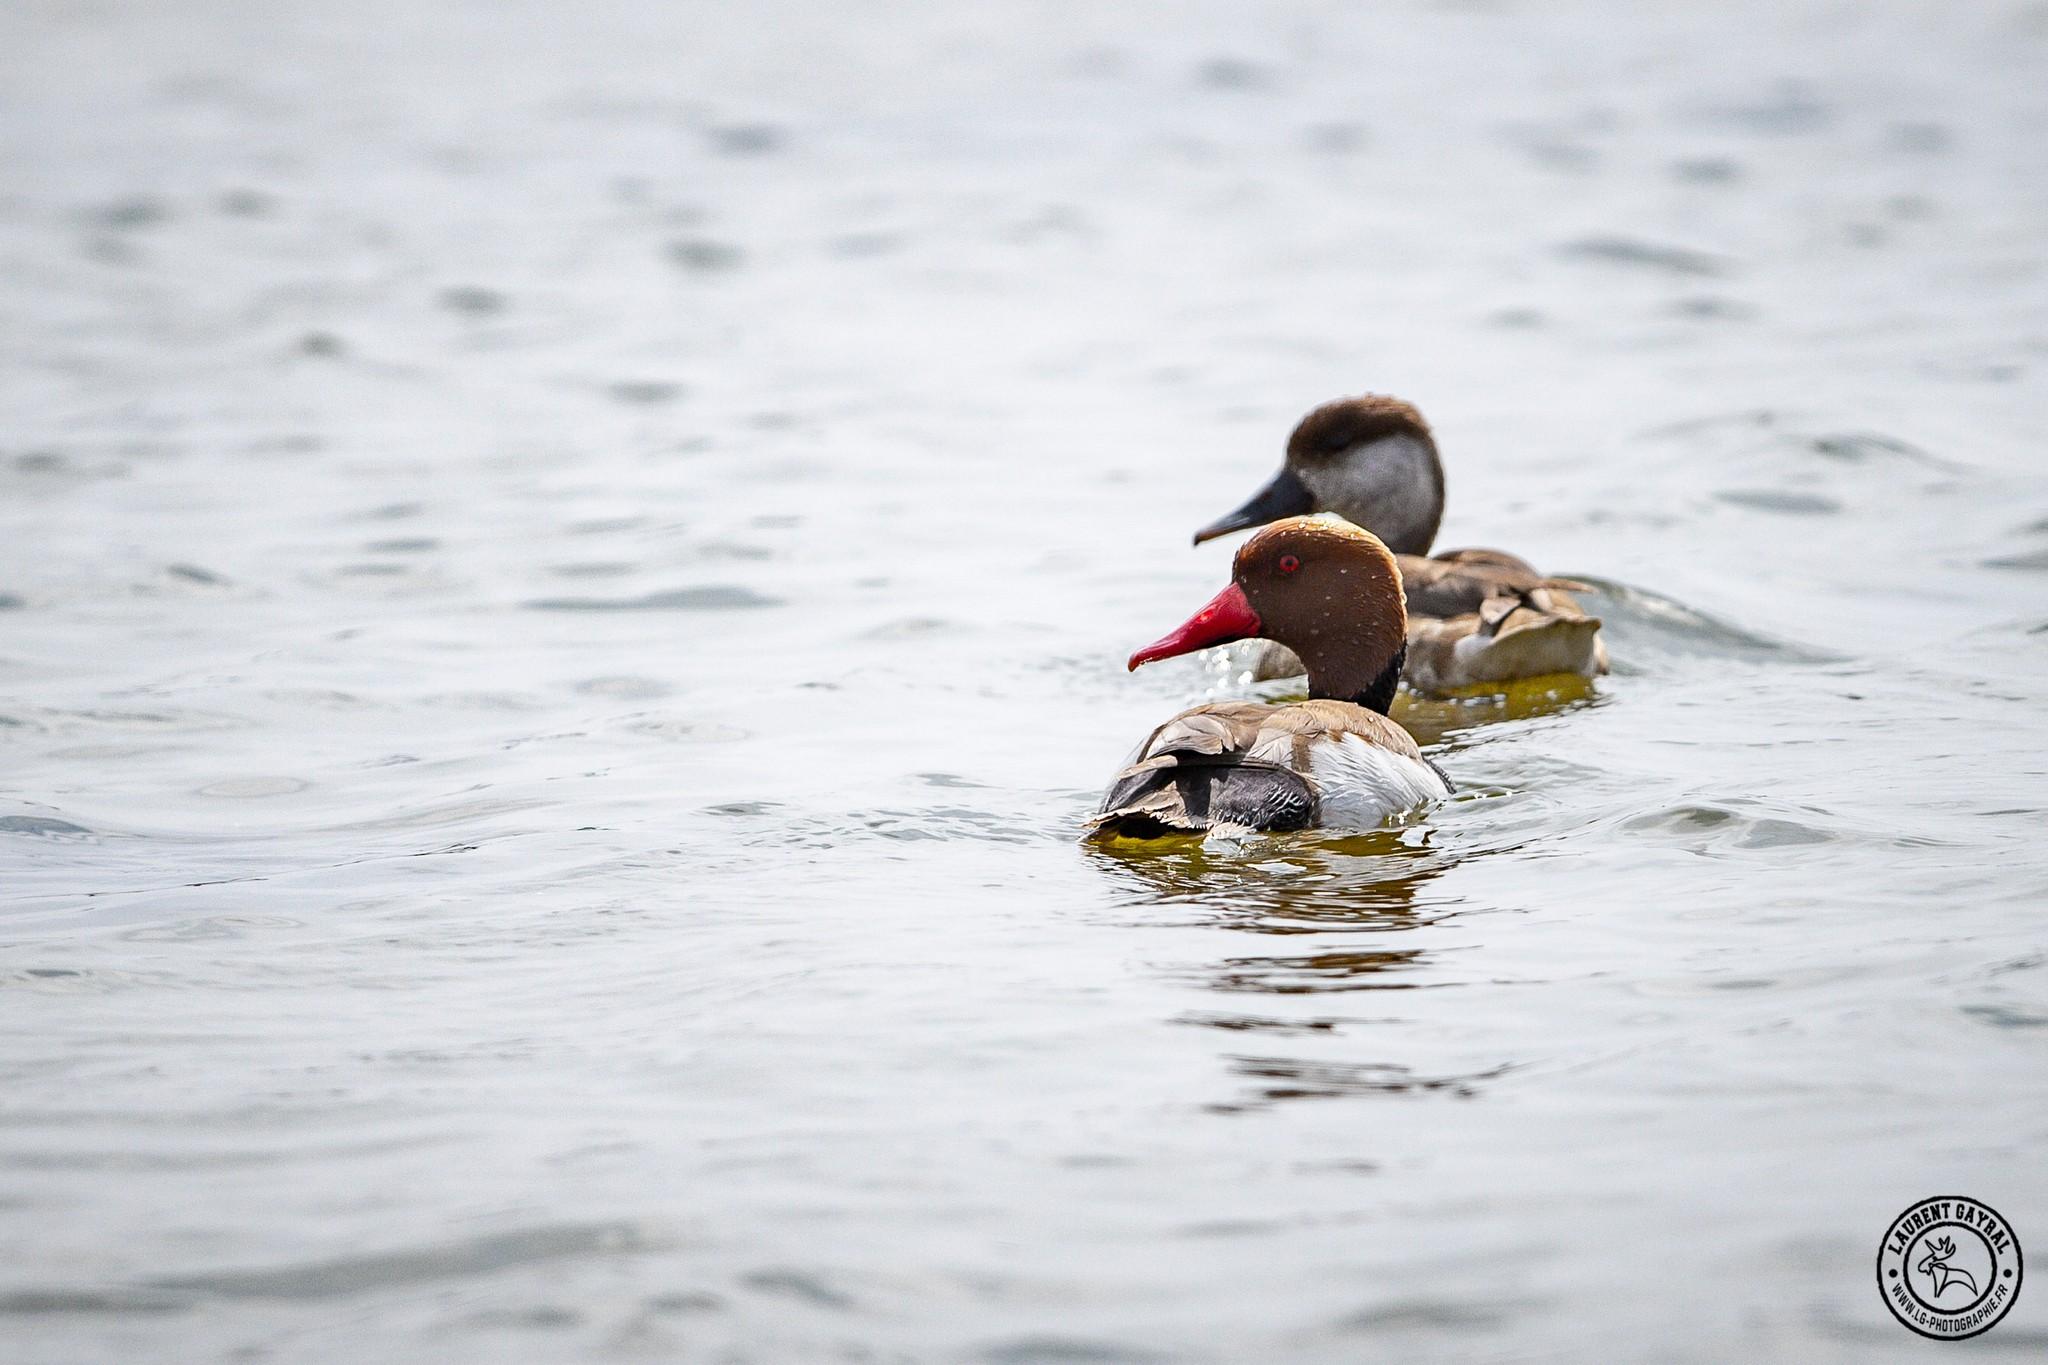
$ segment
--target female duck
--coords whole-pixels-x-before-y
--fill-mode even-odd
[[[1130,656],[1130,667],[1249,637],[1274,640],[1294,650],[1305,663],[1311,700],[1289,705],[1238,702],[1211,703],[1183,712],[1154,731],[1116,777],[1088,827],[1090,835],[1146,838],[1220,828],[1284,831],[1316,827],[1362,830],[1450,793],[1445,775],[1422,756],[1412,736],[1386,717],[1401,673],[1407,635],[1400,571],[1386,546],[1374,535],[1332,518],[1293,518],[1264,529],[1238,550],[1231,584],[1179,629]]]
[[[1309,412],[1290,435],[1282,471],[1244,506],[1194,533],[1195,544],[1231,532],[1310,512],[1331,512],[1376,533],[1399,558],[1410,619],[1406,679],[1417,691],[1436,692],[1557,673],[1591,677],[1608,669],[1597,618],[1588,617],[1566,590],[1567,581],[1544,578],[1523,560],[1499,551],[1472,549],[1427,556],[1444,512],[1445,482],[1433,436],[1416,408],[1396,398],[1370,395],[1334,401]],[[1258,663],[1260,677],[1285,677],[1302,670],[1276,650]]]

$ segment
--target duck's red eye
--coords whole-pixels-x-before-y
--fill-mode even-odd
[[[1278,568],[1284,574],[1291,574],[1300,568],[1300,559],[1291,554],[1281,556],[1278,562]]]

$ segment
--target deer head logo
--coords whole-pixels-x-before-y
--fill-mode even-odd
[[[1930,1239],[1923,1244],[1924,1257],[1914,1268],[1927,1275],[1932,1283],[1931,1298],[1938,1299],[1956,1284],[1966,1285],[1973,1297],[1979,1292],[1969,1272],[1948,1265],[1946,1261],[1956,1253],[1952,1238],[1944,1235],[1938,1242]]]

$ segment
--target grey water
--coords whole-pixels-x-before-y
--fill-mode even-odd
[[[1931,1358],[1883,1309],[1871,1267],[1886,1224],[1918,1198],[1966,1193],[2048,1246],[2048,139],[2048,10],[2035,3],[904,5],[15,3],[0,13],[0,1352],[10,1361],[638,1360],[1035,1362]],[[1121,661],[1223,585],[1230,548],[1186,540],[1265,477],[1301,411],[1360,390],[1402,394],[1433,418],[1450,472],[1445,544],[1494,544],[1596,582],[1616,670],[1579,704],[1439,716],[1426,735],[1460,797],[1401,831],[1104,852],[1074,838],[1102,782],[1153,723],[1238,682],[1198,660],[1125,674]],[[2036,1290],[1970,1350],[2013,1360],[2048,1348],[2048,1294]]]

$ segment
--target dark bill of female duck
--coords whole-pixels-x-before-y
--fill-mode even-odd
[[[1227,534],[1264,525],[1287,517],[1311,514],[1317,510],[1315,496],[1292,470],[1283,468],[1274,478],[1240,507],[1197,530],[1192,537],[1195,546]]]
[[[1213,831],[1365,830],[1449,794],[1449,782],[1387,713],[1396,689],[1406,645],[1400,571],[1376,536],[1334,518],[1294,518],[1277,523],[1249,539],[1236,556],[1231,583],[1178,628],[1131,655],[1129,668],[1253,636],[1283,642],[1301,655],[1308,674],[1310,700],[1287,705],[1227,701],[1191,708],[1154,730],[1112,782],[1088,828],[1089,836],[1146,838]]]

